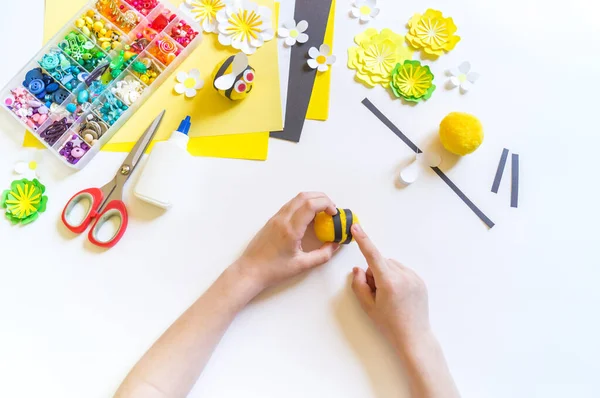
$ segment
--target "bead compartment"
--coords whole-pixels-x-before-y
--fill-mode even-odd
[[[3,102],[4,107],[24,128],[33,132],[35,136],[68,166],[77,169],[83,168],[127,120],[168,77],[200,42],[199,35],[186,49],[174,42],[177,48],[175,57],[167,67],[148,51],[157,41],[158,36],[140,51],[131,51],[135,55],[122,65],[122,70],[113,77],[108,73],[100,75],[109,77],[103,81],[101,95],[92,97],[90,104],[83,107],[77,103],[77,95],[86,87],[83,82],[90,74],[97,73],[105,64],[113,61],[128,44],[132,50],[136,28],[150,24],[164,9],[175,16],[163,30],[166,36],[173,25],[182,18],[196,31],[200,31],[200,27],[175,7],[167,2],[160,2],[145,16],[138,12],[139,22],[127,33],[95,8],[99,0],[90,0],[86,6],[77,12],[71,20],[47,44],[0,92],[3,98],[11,102],[11,90],[19,88],[23,94],[35,97],[23,84],[27,72],[34,68],[39,68],[54,79],[61,89],[68,93],[68,97],[60,104],[52,103],[52,108],[41,123],[31,124],[32,115],[21,116],[27,111],[18,111],[17,107]],[[141,93],[133,94],[134,101],[114,118],[108,131],[101,136],[92,147],[85,151],[76,163],[72,163],[58,153],[72,137],[89,113],[99,113],[105,99],[114,97],[125,103],[118,93],[113,94],[111,90],[122,80],[139,81],[137,88]],[[112,26],[118,34],[123,47],[104,49],[100,47],[94,32],[89,33],[75,24],[84,14],[102,22],[105,27]],[[85,51],[100,55],[92,68],[77,61],[60,46],[70,34],[70,40],[77,39],[80,46],[84,44],[82,37],[91,44]],[[69,71],[56,70],[56,60],[66,68],[73,68]],[[60,124],[66,124],[68,129],[57,138],[64,128]],[[144,73],[140,72],[142,63],[148,68]],[[67,107],[74,112],[66,112]],[[121,1],[125,5],[125,9],[130,6]],[[147,75],[148,70],[154,75]],[[66,80],[60,80],[66,75]]]

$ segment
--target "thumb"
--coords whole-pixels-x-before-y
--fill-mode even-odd
[[[352,288],[360,303],[364,311],[368,314],[371,310],[375,304],[374,294],[372,290],[367,281],[367,276],[364,270],[355,267],[353,270],[353,275]]]
[[[302,268],[307,269],[313,268],[324,264],[328,262],[332,258],[334,253],[339,249],[340,245],[335,243],[326,243],[319,249],[309,252],[303,254],[300,261]]]

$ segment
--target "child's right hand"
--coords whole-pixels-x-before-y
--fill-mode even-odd
[[[407,348],[406,344],[413,344],[424,337],[431,335],[428,310],[428,296],[426,286],[416,273],[395,260],[384,258],[359,225],[355,223],[352,227],[352,234],[367,262],[369,268],[365,271],[359,268],[353,268],[353,280],[352,287],[364,310],[390,342],[399,350],[403,351]]]

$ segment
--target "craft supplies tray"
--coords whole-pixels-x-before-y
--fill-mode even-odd
[[[65,165],[80,170],[91,160],[129,118],[199,44],[201,39],[200,26],[169,3],[155,0],[92,0],[74,16],[64,28],[48,42],[22,70],[2,89],[3,107],[57,156]],[[141,131],[147,126],[139,126]]]

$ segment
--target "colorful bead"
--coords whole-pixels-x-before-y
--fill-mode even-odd
[[[170,36],[176,40],[181,46],[186,47],[198,36],[198,32],[191,28],[192,27],[183,20],[181,20],[171,29]]]

